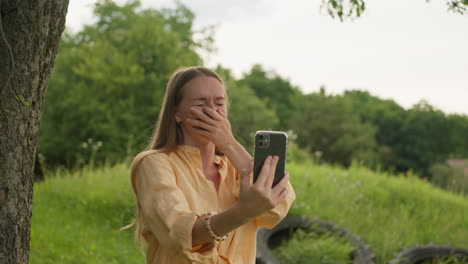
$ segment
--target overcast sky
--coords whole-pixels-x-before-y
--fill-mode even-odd
[[[359,19],[342,23],[327,16],[321,11],[319,0],[182,0],[196,14],[195,29],[208,25],[218,25],[215,37],[216,52],[209,55],[204,55],[205,65],[212,66],[219,64],[231,69],[239,77],[256,63],[262,64],[266,69],[274,70],[307,93],[317,91],[322,84],[328,91],[335,94],[351,89],[366,90],[379,97],[394,100],[404,107],[409,107],[422,99],[445,112],[468,114],[468,14],[463,16],[448,11],[444,1],[433,0],[428,3],[424,0],[367,0],[367,12]],[[93,23],[92,7],[95,0],[71,0],[67,17],[67,26],[73,31],[80,30],[83,24]],[[175,2],[168,0],[155,1],[142,0],[143,7],[173,7]]]

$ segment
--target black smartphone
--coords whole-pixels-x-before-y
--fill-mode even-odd
[[[285,171],[286,159],[287,145],[288,137],[286,133],[279,131],[257,131],[255,135],[254,154],[254,169],[253,173],[255,183],[261,171],[263,164],[265,160],[268,156],[278,156],[279,158],[275,173],[275,177],[273,182],[273,186],[277,184],[284,176]]]

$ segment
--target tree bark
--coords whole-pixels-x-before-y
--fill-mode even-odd
[[[28,263],[29,257],[30,228],[31,224],[33,187],[33,170],[36,145],[46,88],[65,23],[65,18],[68,6],[68,0],[0,0],[0,149],[0,263]]]

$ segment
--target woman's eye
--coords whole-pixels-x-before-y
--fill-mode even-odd
[[[223,106],[225,104],[215,104],[218,106]]]

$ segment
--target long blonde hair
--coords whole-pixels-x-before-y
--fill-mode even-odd
[[[131,181],[136,203],[136,216],[133,222],[119,230],[124,230],[136,225],[135,235],[135,239],[142,248],[147,248],[147,242],[142,234],[142,211],[138,201],[135,176],[137,167],[139,163],[146,155],[157,152],[169,152],[174,151],[177,146],[183,143],[183,134],[181,128],[177,123],[175,117],[176,110],[182,99],[185,85],[190,81],[200,76],[207,76],[215,78],[224,86],[222,79],[213,71],[205,67],[199,66],[193,67],[181,68],[174,72],[167,84],[162,106],[156,123],[154,131],[145,150],[137,155],[133,160],[131,167]],[[226,102],[227,100],[227,95],[225,90]]]

